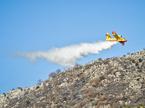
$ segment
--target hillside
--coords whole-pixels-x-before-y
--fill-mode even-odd
[[[103,60],[99,59],[83,66],[76,66],[63,72],[52,73],[48,79],[48,80],[41,82],[35,86],[30,88],[18,88],[10,92],[5,94],[5,93],[0,95],[0,108],[111,108],[134,107],[141,106],[145,105],[145,50],[143,50],[138,52],[125,55],[121,57],[117,57],[109,58]]]

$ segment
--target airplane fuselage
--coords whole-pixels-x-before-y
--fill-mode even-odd
[[[123,36],[118,35],[116,32],[112,32],[112,35],[115,37],[113,38],[112,39],[109,33],[106,34],[106,41],[115,41],[121,43],[123,46],[125,42],[126,42],[128,41],[124,38],[121,37]]]

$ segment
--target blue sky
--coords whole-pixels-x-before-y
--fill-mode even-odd
[[[85,42],[93,42],[103,40],[105,39],[105,33],[108,32],[115,31],[123,35],[128,41],[124,47],[118,44],[111,49],[100,53],[96,55],[91,55],[81,59],[78,63],[87,63],[100,57],[104,58],[108,57],[119,56],[123,55],[129,52],[133,52],[138,51],[145,48],[144,44],[145,40],[145,1],[143,0],[0,0],[0,93],[7,92],[13,88],[20,87],[28,87],[36,84],[39,79],[44,80],[48,78],[49,73],[62,68],[62,67],[47,61],[43,60],[39,60],[35,63],[33,63],[28,60],[24,58],[18,57],[15,56],[16,52],[42,51],[46,51],[53,48],[58,47],[63,47],[68,45],[77,44]]]

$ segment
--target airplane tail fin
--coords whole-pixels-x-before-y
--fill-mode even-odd
[[[106,40],[110,39],[111,37],[112,36],[108,33],[106,33]]]

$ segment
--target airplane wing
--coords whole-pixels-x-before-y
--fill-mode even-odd
[[[121,38],[120,36],[116,35],[113,36],[117,39],[117,40]]]
[[[117,41],[121,43],[123,46],[125,42],[126,42],[128,41],[124,38],[122,38],[122,35],[118,35],[117,33],[113,31],[112,34],[115,38],[116,40]]]
[[[112,34],[117,40],[121,38],[121,36],[117,34],[117,33],[113,31]]]

